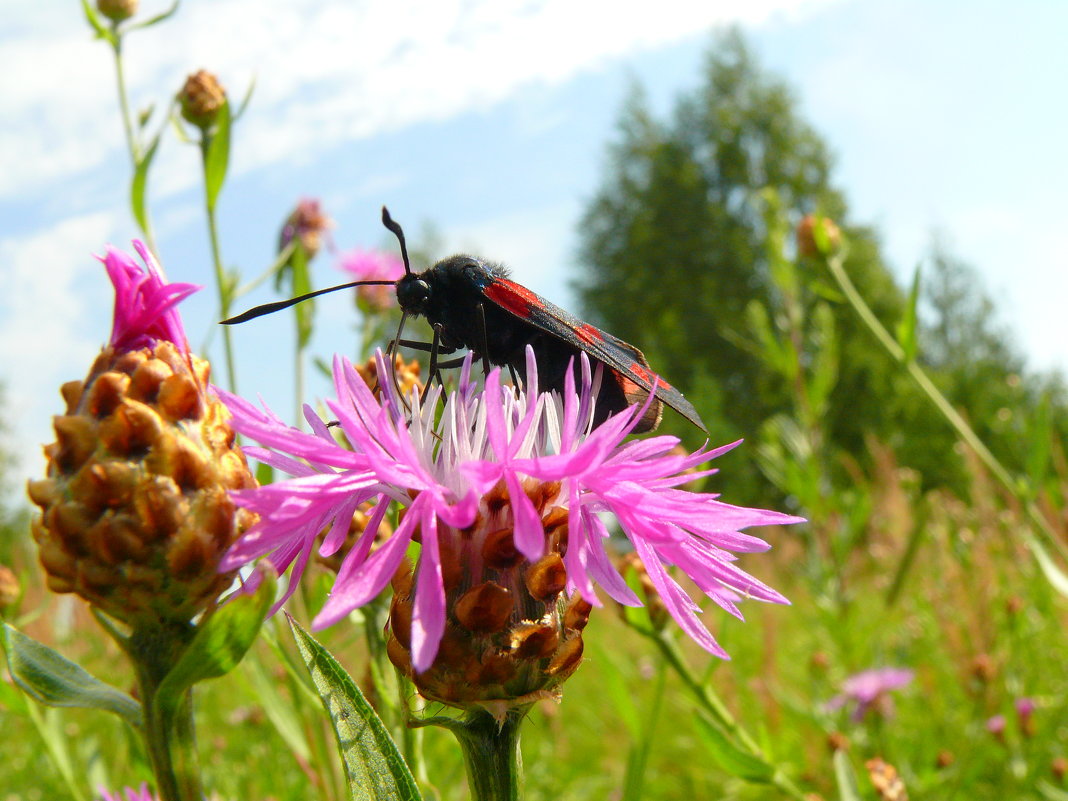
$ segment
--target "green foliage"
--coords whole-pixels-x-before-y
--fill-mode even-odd
[[[870,229],[850,223],[846,200],[830,181],[831,159],[821,136],[801,118],[789,88],[762,70],[736,31],[714,41],[699,89],[679,102],[670,120],[653,119],[638,89],[624,108],[601,188],[588,207],[581,226],[583,275],[577,287],[587,316],[628,340],[640,343],[655,368],[683,389],[712,427],[754,438],[769,419],[793,407],[799,372],[808,373],[806,392],[830,453],[864,454],[871,435],[894,446],[903,462],[920,470],[928,486],[961,484],[964,466],[952,454],[954,433],[874,339],[814,262],[796,259],[790,234],[804,214],[818,213],[837,221],[846,241],[845,269],[884,327],[898,331],[910,354],[935,346],[933,360],[955,374],[953,400],[967,403],[975,419],[994,421],[1005,405],[977,386],[997,374],[1001,382],[1019,371],[1018,361],[989,323],[989,309],[969,307],[977,299],[938,292],[944,271],[936,261],[928,302],[941,312],[934,327],[917,324],[918,284],[906,299],[882,261],[878,239]],[[668,414],[665,428],[696,439],[683,423]],[[806,329],[804,343],[781,336]],[[992,422],[984,434],[999,434],[1007,427]],[[982,408],[968,398],[984,396]],[[830,466],[838,481],[846,477]]]
[[[290,625],[298,647],[336,733],[338,747],[345,765],[352,800],[413,801],[421,797],[410,772],[382,722],[351,678],[326,649],[309,635],[291,618]]]

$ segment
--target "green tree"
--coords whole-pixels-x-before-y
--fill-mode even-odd
[[[750,300],[768,301],[775,289],[769,275],[764,196],[769,188],[797,222],[803,214],[817,212],[837,220],[849,244],[847,270],[880,319],[892,327],[903,311],[903,295],[881,260],[878,240],[870,229],[850,223],[845,197],[830,182],[832,159],[822,138],[800,117],[795,100],[784,82],[764,72],[736,30],[717,38],[708,57],[702,85],[690,96],[679,101],[670,120],[654,120],[639,88],[624,107],[617,141],[611,145],[603,183],[588,207],[581,226],[580,258],[583,268],[577,287],[586,315],[609,330],[641,346],[655,368],[686,391],[709,424],[714,440],[739,434],[754,438],[764,420],[788,407],[789,389],[780,377],[765,368],[751,342],[745,312]],[[940,424],[844,303],[834,303],[833,312],[840,353],[838,381],[825,418],[828,445],[857,455],[864,452],[868,433],[894,444],[906,463],[933,470],[945,456],[932,457],[925,445],[906,434]],[[833,299],[821,276],[809,274],[807,294],[814,304],[821,293]],[[690,437],[681,421],[668,419],[664,426]]]

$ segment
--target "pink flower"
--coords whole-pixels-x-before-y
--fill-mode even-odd
[[[113,794],[102,788],[99,789],[100,797],[99,801],[156,801],[156,797],[150,791],[147,783],[142,783],[139,789],[135,790],[129,787],[125,788],[122,796],[118,793]]]
[[[152,345],[159,341],[170,341],[183,353],[188,353],[188,344],[181,319],[176,307],[181,301],[201,288],[193,284],[165,283],[160,266],[141,241],[134,240],[133,245],[147,266],[143,269],[131,256],[113,247],[108,246],[106,256],[98,257],[104,265],[115,288],[115,301],[110,346],[117,351],[125,352]]]
[[[303,433],[238,397],[219,391],[233,415],[233,429],[267,447],[245,449],[248,454],[294,477],[256,489],[233,492],[236,503],[259,514],[261,520],[235,544],[223,562],[225,571],[266,555],[280,572],[294,565],[287,597],[304,569],[319,532],[331,526],[318,552],[326,557],[342,547],[355,508],[368,500],[375,504],[369,524],[342,563],[332,593],[313,623],[316,628],[333,624],[380,593],[397,570],[417,531],[421,548],[415,577],[411,637],[412,666],[421,672],[433,662],[447,621],[441,557],[486,510],[486,496],[503,485],[510,501],[516,550],[532,563],[545,553],[545,528],[523,482],[539,481],[553,493],[548,504],[567,517],[566,590],[600,607],[595,585],[621,604],[641,605],[612,564],[606,547],[611,517],[633,546],[671,615],[701,646],[720,657],[728,656],[697,617],[699,606],[666,570],[674,565],[722,608],[741,619],[734,596],[787,604],[784,597],[735,566],[735,554],[768,550],[769,544],[740,530],[752,526],[801,522],[799,517],[722,503],[717,496],[677,489],[696,477],[717,471],[685,472],[733,448],[738,443],[685,455],[670,453],[679,440],[670,436],[624,441],[644,411],[634,406],[593,428],[593,377],[583,354],[581,387],[570,373],[562,396],[537,391],[537,363],[527,348],[527,387],[520,392],[501,384],[498,368],[489,374],[481,391],[470,381],[470,359],[439,415],[440,388],[433,388],[423,404],[414,392],[407,410],[388,381],[379,402],[349,363],[336,357],[333,372],[337,399],[326,404],[352,449],[341,447],[321,417],[304,407],[312,433]],[[372,554],[370,546],[391,503],[407,510],[395,530]],[[379,354],[379,376],[386,371]]]
[[[365,280],[397,280],[405,274],[403,261],[398,257],[386,251],[354,249],[341,253],[337,263],[339,269],[349,274],[354,281]],[[375,310],[381,311],[389,308],[396,304],[395,291],[387,285],[357,287],[357,297]]]
[[[914,671],[909,669],[895,668],[878,668],[860,672],[849,677],[842,684],[842,693],[832,698],[827,707],[832,710],[841,708],[851,701],[856,704],[850,718],[855,722],[859,722],[869,710],[874,708],[885,716],[889,715],[893,708],[889,693],[907,685],[914,677]]]

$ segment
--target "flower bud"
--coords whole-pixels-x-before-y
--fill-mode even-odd
[[[833,221],[826,217],[810,214],[804,217],[798,225],[796,233],[797,248],[800,256],[809,258],[824,255],[831,255],[840,248],[842,241],[841,231]]]
[[[100,12],[109,19],[115,22],[120,22],[131,17],[137,12],[139,5],[139,0],[97,0],[97,7]]]
[[[204,130],[211,127],[226,100],[225,91],[213,74],[201,69],[188,77],[183,87],[177,96],[183,118],[192,124]]]
[[[333,221],[322,211],[320,202],[315,199],[305,198],[300,200],[297,206],[287,218],[279,237],[279,251],[283,250],[295,239],[299,241],[309,259],[313,258],[320,250],[323,232],[333,226]]]

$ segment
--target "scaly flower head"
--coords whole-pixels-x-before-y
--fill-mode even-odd
[[[766,542],[739,531],[749,526],[798,522],[798,517],[728,505],[714,497],[677,488],[696,477],[689,471],[735,446],[681,455],[672,451],[678,440],[667,436],[624,442],[643,411],[635,406],[593,428],[593,377],[583,356],[580,387],[572,374],[562,395],[537,392],[537,361],[527,348],[527,387],[519,392],[500,383],[500,370],[492,370],[480,391],[470,380],[470,360],[438,415],[439,389],[432,390],[423,404],[413,392],[408,409],[386,381],[379,401],[347,361],[334,360],[336,399],[326,404],[351,448],[340,445],[325,422],[306,406],[311,433],[301,432],[239,398],[221,392],[238,431],[268,447],[248,453],[294,477],[268,486],[233,493],[236,502],[261,518],[231,550],[222,566],[229,570],[267,554],[279,572],[295,564],[289,592],[305,566],[320,530],[329,527],[319,551],[326,556],[342,546],[355,510],[369,499],[374,505],[360,540],[345,556],[331,594],[313,625],[332,625],[394,583],[389,654],[428,697],[454,704],[522,703],[552,690],[579,665],[582,633],[592,606],[601,606],[595,585],[621,604],[641,605],[612,564],[607,551],[609,513],[629,540],[670,615],[707,651],[727,656],[697,617],[698,606],[666,570],[673,564],[720,606],[738,617],[737,596],[781,603],[786,599],[735,566],[735,553],[766,550]],[[396,530],[372,552],[375,534],[391,503],[403,508]],[[420,545],[414,570],[405,560],[412,542]]]
[[[139,241],[134,243],[146,266],[112,247],[102,259],[116,292],[112,336],[82,381],[67,382],[61,390],[68,408],[53,420],[57,441],[46,447],[48,477],[29,482],[29,496],[43,511],[32,527],[49,586],[54,592],[75,592],[102,610],[132,626],[188,621],[212,602],[232,579],[217,570],[221,556],[249,521],[248,513],[235,507],[227,490],[251,487],[254,482],[226,421],[229,414],[208,391],[209,364],[190,353],[176,305],[198,288],[188,284],[166,284],[152,256]]]

